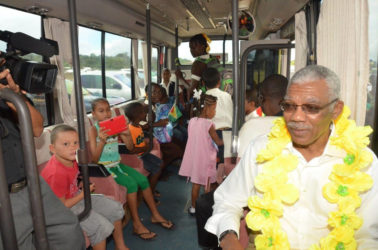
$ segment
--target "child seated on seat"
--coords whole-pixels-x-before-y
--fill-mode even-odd
[[[231,140],[229,132],[229,138],[223,138],[224,132],[225,131],[231,130],[232,126],[233,106],[232,96],[228,93],[219,89],[220,85],[220,75],[217,69],[213,68],[207,68],[203,73],[202,80],[207,89],[206,94],[211,95],[217,97],[216,113],[212,120],[215,126],[216,131],[219,137],[224,141]],[[220,146],[218,153],[219,163],[224,163],[224,146]]]
[[[121,163],[120,162],[120,155],[118,149],[118,135],[109,136],[105,130],[99,126],[99,122],[104,121],[111,118],[111,112],[109,102],[104,98],[97,98],[92,103],[92,115],[96,122],[94,126],[92,126],[89,132],[89,144],[93,162],[103,164],[111,174],[117,183],[126,187],[128,192],[127,197],[127,204],[130,210],[134,233],[136,235],[142,239],[149,240],[157,236],[155,233],[148,230],[142,223],[138,215],[137,200],[137,192],[139,188],[141,188],[143,196],[152,214],[151,218],[151,222],[159,225],[167,229],[171,229],[174,224],[170,221],[166,220],[158,211],[147,178],[143,175],[134,169]],[[122,140],[130,151],[134,147],[130,133],[128,129],[119,134]]]
[[[79,174],[78,165],[76,161],[76,151],[79,147],[79,141],[77,132],[73,127],[66,125],[59,125],[52,130],[51,135],[51,141],[50,150],[53,155],[41,173],[41,175],[49,185],[54,193],[63,203],[67,207],[76,215],[80,213],[84,210],[84,192],[80,192],[77,182],[77,178]],[[106,250],[106,239],[113,231],[113,236],[115,243],[117,249],[129,249],[124,243],[122,227],[122,220],[124,213],[122,205],[118,202],[110,199],[102,195],[91,195],[92,207],[88,217],[80,222],[81,227],[87,235],[94,250],[102,249]],[[95,190],[94,184],[90,184],[90,192]]]
[[[191,119],[188,126],[188,139],[182,163],[180,168],[179,175],[185,176],[189,177],[192,184],[191,206],[188,211],[190,215],[195,215],[195,207],[197,198],[198,198],[201,186],[205,187],[205,192],[210,192],[210,184],[216,182],[216,166],[217,146],[223,145],[223,141],[218,136],[215,130],[214,124],[211,120],[215,115],[216,112],[217,98],[206,94],[201,97],[201,108],[203,105],[200,116]]]
[[[129,130],[132,138],[133,144],[133,148],[128,148],[129,152],[139,155],[143,162],[144,168],[152,174],[149,179],[152,192],[154,193],[155,189],[163,168],[163,163],[161,159],[150,153],[144,154],[149,148],[149,143],[153,143],[145,140],[143,131],[142,127],[139,123],[145,120],[146,114],[144,106],[141,103],[136,102],[128,104],[125,108],[125,114],[128,118],[130,122],[129,126]]]

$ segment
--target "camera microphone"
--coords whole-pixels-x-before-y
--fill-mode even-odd
[[[33,53],[47,57],[50,57],[59,53],[57,42],[52,40],[46,39],[37,39],[23,33],[19,32],[14,33],[7,31],[0,31],[0,40],[7,42],[13,49],[20,50],[24,54]]]

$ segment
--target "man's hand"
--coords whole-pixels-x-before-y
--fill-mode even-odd
[[[12,90],[16,93],[21,94],[21,93],[23,94],[27,93],[25,91],[21,91],[21,90],[18,84],[15,83],[10,73],[9,69],[4,69],[0,74],[0,79],[6,79],[8,83],[7,85],[0,84],[0,89],[6,88],[10,88]]]
[[[181,71],[182,70],[177,69],[175,72],[176,77],[180,79],[184,79],[183,74]]]
[[[244,249],[240,243],[237,237],[234,233],[227,233],[229,234],[225,235],[220,243],[220,247],[224,250],[242,250]]]

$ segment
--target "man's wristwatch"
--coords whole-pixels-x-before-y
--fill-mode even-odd
[[[232,233],[236,235],[237,237],[237,233],[233,230],[227,230],[223,232],[219,237],[219,242],[221,242],[226,235],[230,233]]]

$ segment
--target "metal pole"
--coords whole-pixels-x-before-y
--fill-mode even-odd
[[[149,149],[148,151],[143,154],[145,154],[149,153],[152,149],[153,145],[153,133],[152,122],[153,124],[152,117],[153,119],[152,112],[152,95],[151,74],[151,29],[150,8],[150,4],[148,3],[146,7],[146,30],[147,50],[147,69],[148,75],[147,75],[148,93],[148,98],[149,104],[148,109],[149,133],[149,137],[150,141],[149,145]]]
[[[176,23],[175,28],[175,60],[178,60],[178,26]],[[177,105],[179,96],[179,79],[176,74],[175,89],[175,105]],[[175,62],[176,67],[176,71],[179,67]]]
[[[101,63],[102,87],[103,97],[105,98],[107,97],[106,92],[106,80],[105,59],[105,33],[103,30],[101,33]]]
[[[82,96],[82,89],[80,73],[80,67],[79,54],[78,43],[77,28],[76,9],[75,0],[68,0],[70,23],[71,46],[72,48],[73,70],[74,75],[76,106],[78,128],[79,136],[80,148],[78,151],[78,156],[79,164],[82,168],[83,178],[84,195],[84,199],[85,207],[83,212],[78,215],[79,220],[82,220],[88,216],[91,209],[91,201],[89,185],[88,160],[88,154],[87,152],[85,135],[86,135],[85,129],[84,116],[83,108],[84,108]]]
[[[233,47],[232,45],[233,53],[233,82],[234,88],[233,93],[234,101],[233,99],[234,105],[233,111],[232,132],[232,137],[231,152],[236,155],[238,147],[238,136],[239,106],[240,93],[239,80],[239,47],[238,38],[239,30],[238,23],[239,25],[238,18],[238,1],[233,0],[232,3],[232,37]]]
[[[225,68],[226,61],[225,54],[225,46],[226,42],[227,34],[224,34],[223,43],[223,68]]]
[[[31,206],[31,211],[36,242],[36,249],[48,250],[49,249],[46,231],[45,228],[45,222],[39,178],[39,174],[37,168],[37,164],[31,120],[29,109],[24,101],[20,96],[9,89],[5,88],[0,91],[0,98],[9,101],[15,105],[17,113],[22,141],[23,154],[25,166],[25,170],[27,179],[29,195]],[[7,249],[14,249],[12,248],[4,248]]]
[[[135,81],[135,68],[133,57],[133,50],[132,41],[130,44],[130,55],[131,53],[130,60],[130,74],[132,85],[132,98],[134,101],[135,97],[135,93],[136,85],[139,89],[139,81],[137,84]],[[137,61],[136,63],[138,63]]]

